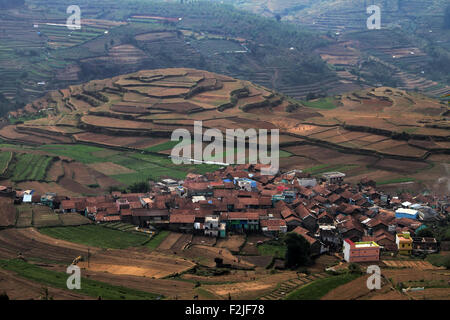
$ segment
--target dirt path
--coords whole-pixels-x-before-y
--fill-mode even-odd
[[[177,233],[171,232],[158,247],[157,249],[160,250],[170,250],[175,243],[179,240],[182,235],[181,233]]]

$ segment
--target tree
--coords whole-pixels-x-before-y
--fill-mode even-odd
[[[139,183],[135,183],[129,187],[130,192],[133,193],[146,193],[150,191],[150,188],[148,183],[146,182],[137,182]]]
[[[428,228],[424,228],[418,231],[416,234],[417,237],[434,237],[434,235],[430,228],[426,227]]]
[[[299,235],[295,233],[288,233],[286,236],[285,241],[287,248],[285,259],[285,266],[289,268],[296,268],[307,265],[310,261],[310,245],[308,241],[304,237]]]
[[[450,241],[450,228],[447,228],[447,229],[444,234],[442,240],[443,241]]]
[[[447,255],[444,260],[443,265],[447,268],[445,269],[450,269],[450,255]]]
[[[315,93],[311,92],[309,92],[306,97],[306,100],[309,101],[315,99],[316,97]]]

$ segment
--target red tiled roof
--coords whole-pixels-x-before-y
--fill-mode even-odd
[[[129,207],[128,209],[121,209],[120,214],[122,216],[130,216],[132,215],[132,211]]]
[[[214,189],[213,194],[214,198],[231,198],[236,196],[237,198],[237,192],[236,190],[224,189]]]
[[[222,218],[225,220],[259,220],[260,215],[259,214],[258,212],[227,212],[229,213],[224,213],[222,214]]]
[[[290,216],[284,220],[288,223],[294,221],[296,221],[301,222],[301,218],[300,220],[297,216]]]
[[[285,219],[286,219],[291,216],[296,216],[296,213],[291,209],[287,207],[282,210],[281,211],[281,216]]]
[[[298,215],[300,218],[305,219],[309,216],[314,217],[309,211],[303,204],[300,204],[295,210],[295,211]]]
[[[118,215],[114,215],[112,216],[105,216],[103,219],[103,221],[107,222],[120,221],[121,219],[122,218]]]
[[[340,196],[346,199],[350,199],[351,198],[353,199],[354,194],[347,190],[346,190],[340,194]]]
[[[107,208],[106,211],[107,215],[117,215],[119,214],[119,210],[115,207],[111,208]]]
[[[61,203],[61,207],[63,210],[76,209],[75,201],[71,200],[63,200]]]
[[[298,234],[305,235],[306,235],[310,232],[308,230],[300,226],[297,227],[292,231]]]
[[[357,230],[361,232],[362,233],[364,233],[364,230],[358,221],[352,217],[349,217],[348,219],[338,225],[338,228],[342,234],[350,230]]]
[[[261,195],[264,196],[272,196],[278,194],[278,191],[275,189],[272,190],[268,189],[264,189],[261,191]]]
[[[171,214],[169,220],[170,223],[178,223],[189,224],[193,224],[195,221],[195,215],[176,214]]]
[[[261,219],[260,224],[262,228],[267,228],[269,232],[270,231],[279,231],[282,227],[286,227],[286,223],[284,220],[280,219],[271,219],[267,220],[262,220]]]
[[[387,226],[389,225],[380,219],[378,218],[374,218],[376,219],[372,219],[367,223],[367,227],[368,226],[372,228],[381,224]]]
[[[328,197],[328,200],[332,203],[334,203],[341,198],[341,196],[337,194],[332,194],[332,195]]]
[[[194,191],[199,191],[209,189],[209,182],[193,182],[187,181],[189,182],[185,182],[185,183],[183,186],[189,190]]]
[[[326,211],[322,212],[318,217],[318,219],[321,219],[327,217],[331,218],[333,221],[334,219],[333,215]]]
[[[325,196],[329,195],[331,192],[325,188],[319,185],[317,185],[311,190],[313,190],[317,193]]]
[[[260,197],[259,198],[259,205],[262,206],[268,206],[272,205],[272,198],[270,197],[266,197],[262,196]]]
[[[320,203],[322,203],[322,204],[327,202],[327,199],[319,195],[313,198],[315,201],[316,201]]]
[[[129,205],[131,209],[135,209],[142,208],[142,203],[139,201],[133,202],[135,201],[131,202],[130,201]]]
[[[317,242],[318,240],[308,235],[308,230],[305,229],[301,227],[298,227],[294,229],[293,232],[296,233],[301,236],[305,238],[311,245]]]
[[[140,208],[136,209],[130,209],[132,213],[133,216],[138,217],[149,217],[154,216],[152,217],[159,216],[167,216],[169,215],[169,211],[167,209],[163,210],[157,209],[150,208],[152,209],[143,208]],[[188,213],[192,212],[189,209]]]
[[[210,187],[216,188],[223,187],[225,186],[223,181],[212,181],[210,182],[209,183]]]

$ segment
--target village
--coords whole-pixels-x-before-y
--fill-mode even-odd
[[[381,254],[416,255],[434,253],[443,250],[448,251],[449,241],[439,242],[433,237],[415,236],[430,223],[447,219],[450,209],[448,198],[442,199],[429,195],[414,196],[406,193],[394,197],[377,190],[374,180],[363,179],[355,186],[345,183],[345,173],[327,172],[316,178],[298,169],[272,176],[261,175],[262,165],[239,165],[228,167],[203,175],[189,173],[184,181],[165,179],[159,182],[150,182],[150,193],[125,193],[115,191],[103,196],[70,198],[50,192],[40,195],[31,190],[21,191],[6,187],[0,187],[0,196],[14,198],[14,205],[24,203],[51,207],[57,214],[78,213],[99,224],[122,222],[135,225],[137,230],[153,234],[161,230],[219,238],[225,238],[231,234],[260,234],[272,239],[288,232],[293,232],[305,238],[310,245],[312,257],[327,253],[343,253],[343,258],[348,262],[364,262],[379,261]]]

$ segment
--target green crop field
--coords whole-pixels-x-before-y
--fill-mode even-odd
[[[83,225],[85,226],[65,227],[43,228],[38,229],[40,232],[51,237],[90,246],[103,248],[122,249],[130,247],[135,247],[143,245],[148,240],[148,236],[129,232],[120,231],[96,225]]]
[[[326,97],[328,98],[323,98],[313,101],[302,101],[302,104],[306,106],[311,108],[322,109],[328,110],[337,108],[337,104],[335,103],[335,99],[332,97]]]
[[[1,152],[0,155],[0,175],[4,173],[12,156],[12,153],[10,152]]]
[[[163,296],[155,294],[108,284],[103,282],[97,281],[82,277],[81,280],[81,289],[76,291],[77,293],[95,298],[101,297],[102,299],[111,300],[152,300]],[[68,276],[66,273],[53,271],[19,260],[0,260],[0,268],[16,272],[18,276],[43,284],[43,285],[62,289],[69,291],[66,283]]]
[[[52,162],[54,158],[52,157],[45,156],[33,154],[15,154],[11,161],[6,174],[11,180],[15,182],[26,181],[44,181],[45,179],[46,173]]]
[[[164,177],[168,177],[176,179],[184,179],[188,171],[199,173],[204,173],[216,170],[219,166],[211,165],[176,165],[169,159],[167,155],[143,154],[135,152],[119,152],[113,156],[109,155],[110,149],[92,146],[77,144],[79,145],[45,145],[36,149],[60,156],[65,156],[86,164],[99,162],[110,161],[114,163],[136,171],[135,173],[112,175],[111,177],[125,184],[129,185],[149,179],[157,181]],[[166,144],[160,148],[165,148],[169,143]]]
[[[105,151],[107,149],[91,146],[84,145],[78,144],[80,145],[45,145],[36,149],[51,153],[56,155],[68,157],[80,162],[85,163],[91,163],[100,162],[104,161],[104,158],[92,155],[95,153],[99,154],[101,151]],[[107,155],[104,156],[107,158]]]
[[[318,300],[332,290],[351,281],[353,281],[361,275],[355,274],[344,274],[336,276],[320,279],[312,282],[289,294],[286,298],[288,300]]]

